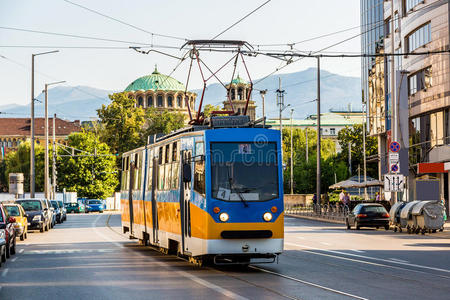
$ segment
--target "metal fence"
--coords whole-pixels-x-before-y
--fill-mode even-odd
[[[305,216],[314,217],[344,221],[345,217],[348,213],[350,209],[349,206],[338,203],[329,203],[325,204],[320,205],[316,204],[307,205],[307,206],[300,204],[285,204],[285,213],[288,215],[300,215]]]

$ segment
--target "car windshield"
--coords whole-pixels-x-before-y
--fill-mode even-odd
[[[58,201],[51,201],[52,207],[56,209],[60,207],[59,206],[57,202]]]
[[[211,145],[211,167],[212,197],[222,200],[229,201],[262,201],[278,198],[278,168],[276,143],[272,142],[266,143],[252,143],[248,142],[238,143],[231,143],[213,142]]]
[[[101,201],[99,200],[90,200],[89,199],[88,204],[101,204]]]
[[[382,206],[364,206],[361,211],[365,213],[385,213],[387,212],[385,208]]]
[[[20,216],[20,214],[19,207],[15,206],[8,206],[10,205],[4,207],[6,208],[8,214],[11,216]]]
[[[59,206],[61,207],[65,206],[63,204],[63,201],[58,201]]]
[[[41,202],[37,200],[24,200],[17,202],[23,207],[25,211],[38,211],[42,209],[41,204]]]

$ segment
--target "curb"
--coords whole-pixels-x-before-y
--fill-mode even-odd
[[[345,224],[345,221],[343,220],[337,220],[322,218],[310,216],[297,215],[293,214],[286,214],[286,216],[303,219],[305,219],[317,221],[332,223],[337,224]]]

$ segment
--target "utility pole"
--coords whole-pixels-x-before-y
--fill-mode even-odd
[[[279,107],[279,119],[280,129],[281,141],[283,141],[282,124],[282,111],[288,106],[284,106],[284,96],[285,90],[281,90],[281,78],[279,78],[279,89],[276,90],[277,96],[277,104]]]
[[[348,144],[348,157],[349,171],[349,175],[351,178],[352,174],[351,159],[351,149],[352,145],[350,141]]]
[[[391,89],[390,93],[392,106],[393,118],[391,125],[392,140],[397,142],[397,120],[398,116],[397,111],[397,99],[395,91],[395,69],[394,56],[395,48],[394,46],[395,40],[394,11],[394,0],[391,0],[391,55],[392,53],[390,64],[391,77],[390,79]],[[397,201],[397,192],[393,192],[394,203],[398,202]]]
[[[53,50],[55,51],[50,51],[36,54],[32,54],[31,78],[31,117],[30,115],[31,121],[31,128],[30,132],[31,136],[30,163],[30,198],[35,198],[35,131],[34,108],[34,103],[35,99],[34,94],[34,57],[36,56],[54,53],[59,52],[59,50]]]
[[[57,152],[56,145],[56,114],[54,114],[53,121],[53,153],[52,158],[53,156],[52,163],[52,189],[53,199],[57,198],[56,197],[56,150]]]
[[[366,156],[366,120],[364,120],[363,123],[363,167],[364,181],[366,184],[367,179],[367,175]],[[368,200],[367,190],[367,186],[365,186],[364,189],[364,200]],[[364,108],[363,110],[365,113],[366,107],[364,104]]]
[[[293,123],[292,125],[293,119],[293,113],[294,109],[291,109],[290,124],[291,128],[290,133],[290,193],[293,194]]]
[[[262,91],[261,89],[260,94],[262,98],[262,106],[263,122],[263,128],[265,128],[266,121],[265,114],[265,96],[267,92],[267,89],[263,90]]]
[[[317,203],[320,208],[321,200],[321,144],[320,121],[320,56],[317,56],[317,162],[316,185],[316,195]]]
[[[64,81],[58,81],[60,82],[47,83],[46,82],[44,91],[45,95],[45,126],[44,124],[45,130],[45,159],[44,180],[45,180],[44,185],[44,191],[45,197],[46,199],[50,199],[50,192],[49,185],[50,181],[49,176],[49,140],[48,119],[48,86],[57,84],[66,82]]]
[[[309,159],[308,154],[309,149],[308,151],[308,127],[306,127],[305,130],[306,147],[306,161],[308,164]]]

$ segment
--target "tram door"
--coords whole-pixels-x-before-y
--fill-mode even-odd
[[[182,150],[181,169],[180,202],[181,220],[182,249],[184,254],[188,254],[192,251],[189,250],[189,240],[191,236],[191,224],[190,205],[192,173],[191,167],[192,155],[192,150],[187,150],[183,151]]]
[[[130,175],[128,191],[129,214],[129,218],[130,228],[129,227],[130,236],[134,237],[133,226],[134,219],[133,208],[133,190],[134,186],[135,166],[135,154],[132,154],[130,158],[130,164],[129,169]]]
[[[152,243],[155,244],[159,243],[158,234],[159,225],[158,222],[157,198],[157,195],[156,197],[158,172],[160,166],[158,162],[158,158],[154,157],[156,158],[153,158],[152,179],[151,197],[152,209],[152,221],[153,239]]]

